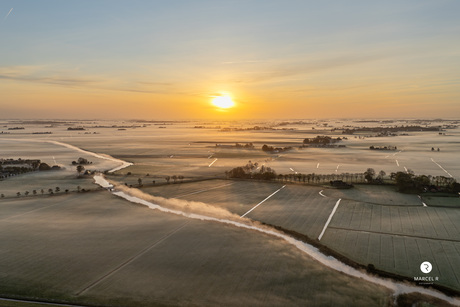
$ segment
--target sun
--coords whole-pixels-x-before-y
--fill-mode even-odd
[[[216,97],[212,99],[212,104],[217,107],[219,108],[226,109],[233,107],[235,104],[232,100],[232,98],[228,95],[222,95],[220,96],[214,96]]]

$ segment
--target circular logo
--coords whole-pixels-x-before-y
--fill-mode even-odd
[[[420,265],[420,270],[424,273],[426,274],[431,272],[432,268],[432,266],[430,262],[426,261],[424,262]]]

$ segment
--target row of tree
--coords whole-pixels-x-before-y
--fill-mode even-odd
[[[259,167],[258,163],[254,163],[250,162],[242,167],[237,167],[225,172],[226,176],[230,178],[259,179],[266,180],[276,180],[284,182],[296,182],[310,184],[318,184],[329,183],[335,181],[341,181],[351,183],[383,184],[384,182],[396,184],[398,191],[405,192],[439,192],[439,191],[452,193],[456,193],[460,192],[460,185],[454,178],[442,176],[420,175],[415,175],[413,171],[409,170],[406,172],[392,172],[389,177],[386,177],[386,173],[382,170],[377,173],[373,168],[369,168],[363,173],[320,174],[311,173],[311,174],[294,173],[286,174],[278,174],[272,169],[263,165]]]
[[[53,195],[56,193],[62,192],[60,187],[55,187],[54,189],[50,188],[46,191],[49,195]],[[45,193],[45,189],[41,189],[39,190],[33,189],[35,190],[32,190],[32,195],[37,195],[39,194],[44,195]],[[22,194],[21,192],[17,192],[16,195],[18,197],[23,196],[21,195],[28,196],[31,194],[29,191],[26,191]],[[86,190],[81,188],[80,186],[77,186],[77,192],[85,192]],[[70,192],[70,190],[69,189],[65,189],[64,191],[66,194]],[[2,193],[0,195],[1,198],[4,198],[6,194]]]

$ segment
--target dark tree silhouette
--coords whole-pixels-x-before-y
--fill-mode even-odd
[[[78,172],[78,177],[80,177],[82,172],[85,170],[84,166],[82,165],[78,165],[76,168],[77,174]]]
[[[364,178],[368,181],[366,182],[371,183],[373,181],[375,174],[375,170],[372,168],[368,168],[364,173]]]

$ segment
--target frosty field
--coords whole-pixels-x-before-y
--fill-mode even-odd
[[[215,217],[228,216],[234,220],[279,227],[302,234],[362,265],[372,264],[376,269],[410,278],[421,275],[420,262],[431,261],[434,270],[427,276],[439,277],[434,283],[460,293],[460,204],[457,198],[432,196],[421,199],[416,195],[398,193],[393,186],[360,184],[349,190],[331,189],[327,182],[316,184],[290,183],[283,179],[270,182],[226,179],[225,171],[250,162],[272,168],[279,174],[360,174],[370,167],[386,172],[387,182],[391,172],[412,170],[417,174],[460,178],[460,167],[457,162],[459,129],[450,130],[444,136],[434,132],[412,132],[408,135],[391,137],[373,137],[363,134],[343,140],[344,148],[299,148],[304,138],[320,135],[343,136],[329,129],[345,123],[331,123],[328,130],[320,125],[293,126],[296,130],[268,130],[222,131],[213,128],[197,129],[190,122],[176,122],[159,129],[155,124],[135,123],[133,127],[120,130],[111,122],[83,122],[58,124],[46,128],[36,123],[23,123],[23,131],[0,134],[0,158],[40,159],[51,165],[59,165],[62,170],[45,172],[34,171],[0,180],[0,244],[5,247],[0,252],[0,297],[107,306],[216,306],[352,305],[357,306],[385,306],[394,303],[390,290],[326,267],[293,246],[276,237],[220,223],[190,219],[186,216],[195,212]],[[92,175],[78,175],[72,162],[81,157],[90,160],[85,170],[105,172],[121,165],[116,159],[132,162],[131,166],[106,174],[106,178],[134,191],[138,189],[174,209],[185,212],[183,216],[160,212],[119,198],[94,183]],[[263,144],[282,147],[293,146],[291,150],[279,153],[270,153],[260,150]],[[372,146],[398,146],[398,151],[368,150]],[[254,149],[230,147],[236,144],[253,143]],[[84,131],[68,131],[69,125],[86,127]],[[37,131],[51,131],[52,135],[31,134]],[[247,123],[249,127],[262,123]]]

